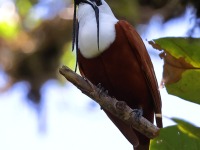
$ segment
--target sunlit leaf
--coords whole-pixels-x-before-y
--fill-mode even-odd
[[[164,50],[164,51],[169,53],[174,57],[177,59],[182,58],[184,58],[186,62],[190,64],[194,67],[200,67],[200,38],[174,38],[170,37],[168,38],[162,38],[154,40],[152,41],[156,43],[154,43],[150,42],[154,48],[158,49],[159,50]]]
[[[190,123],[187,122],[180,119],[174,118],[172,118],[173,121],[177,123],[179,129],[184,133],[191,137],[192,137],[196,138],[200,140],[200,128],[195,126]]]
[[[163,83],[166,87],[169,94],[172,94],[180,97],[187,100],[200,104],[200,77],[200,38],[161,38],[149,42],[154,48],[159,50],[162,51],[161,55],[160,55],[164,60],[163,80],[162,81]]]
[[[0,22],[0,37],[6,38],[10,38],[15,37],[19,30],[18,26],[16,25],[18,24],[11,24],[7,22]]]
[[[160,133],[158,137],[152,140],[151,139],[150,150],[199,150],[200,148],[200,140],[198,140],[198,139],[188,135],[189,134],[186,134],[179,129],[178,126],[169,126],[171,127],[167,127],[160,130]]]

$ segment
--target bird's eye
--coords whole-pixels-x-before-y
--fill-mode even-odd
[[[101,0],[96,0],[96,2],[97,6],[103,5],[102,4]]]

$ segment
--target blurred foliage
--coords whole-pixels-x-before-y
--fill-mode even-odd
[[[18,24],[11,23],[5,22],[0,22],[0,34],[1,38],[5,39],[9,39],[14,37],[17,36],[17,32],[18,33],[20,29],[19,30]]]
[[[15,83],[21,81],[26,81],[30,83],[30,91],[28,95],[31,100],[36,104],[40,104],[40,87],[48,80],[53,78],[58,80],[57,71],[62,62],[73,67],[75,64],[75,55],[71,53],[72,23],[73,8],[71,4],[74,1],[64,0],[57,0],[56,3],[51,1],[43,3],[43,0],[16,0],[14,1],[8,0],[0,3],[0,65],[10,78],[10,81],[5,89],[7,89]],[[164,22],[180,16],[186,11],[186,7],[189,5],[194,6],[197,19],[200,17],[200,8],[199,1],[191,0],[123,0],[117,1],[111,0],[107,0],[115,15],[120,19],[125,19],[135,25],[148,23],[152,16],[157,15],[162,16]],[[63,5],[54,6],[56,4],[60,4],[61,1]]]
[[[74,70],[75,68],[75,62],[76,60],[74,56],[74,53],[70,52],[72,51],[66,50],[68,51],[64,51],[63,55],[61,57],[61,63],[64,64],[69,64],[67,65],[70,69]],[[66,44],[66,48],[65,46],[64,49],[71,49],[72,45],[71,46],[71,41],[70,44]],[[69,59],[70,58],[72,59]]]
[[[137,0],[133,1],[129,0],[121,0],[119,1],[107,0],[115,14],[118,18],[125,19],[132,23],[133,24],[137,25],[138,24],[146,24],[154,15],[158,15],[163,17],[163,22],[179,17],[184,14],[184,13],[189,5],[195,8],[196,13],[195,11],[197,17],[199,18],[198,12],[200,5],[198,1],[188,0]]]
[[[18,9],[18,13],[22,16],[26,16],[32,7],[34,5],[30,2],[32,1],[26,0],[27,1],[21,0],[17,0],[16,2],[16,6]]]

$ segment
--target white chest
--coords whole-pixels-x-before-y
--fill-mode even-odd
[[[79,19],[78,17],[79,25],[79,40],[78,46],[82,55],[86,58],[91,58],[95,57],[99,55],[103,52],[112,44],[115,39],[116,36],[115,25],[118,21],[114,16],[103,13],[102,14],[100,10],[99,17],[99,48],[98,50],[97,37],[97,27],[95,15],[94,13],[88,14],[84,16],[84,13]]]

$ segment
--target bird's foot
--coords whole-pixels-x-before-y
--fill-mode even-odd
[[[142,108],[138,108],[140,109],[133,109],[134,114],[135,112],[135,117],[138,122],[139,122],[139,121],[143,114],[143,112]]]
[[[103,88],[100,82],[97,86],[98,90],[99,97],[100,97],[104,96],[102,97],[108,96],[108,90],[105,90],[104,86]],[[104,109],[102,107],[101,105],[101,109]]]
[[[105,90],[104,86],[103,88],[100,82],[97,86],[98,90],[99,88],[98,94],[99,92],[99,96],[107,96],[108,94],[108,90]]]

